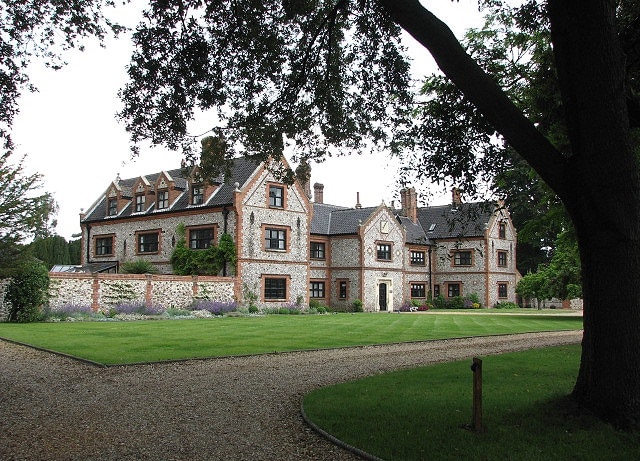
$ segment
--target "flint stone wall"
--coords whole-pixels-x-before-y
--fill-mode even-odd
[[[91,306],[94,311],[105,310],[119,303],[128,301],[143,302],[147,304],[167,308],[186,308],[196,299],[208,299],[225,302],[232,302],[236,300],[236,279],[232,277],[155,275],[145,274],[50,274],[51,284],[49,305],[54,309],[66,305]]]

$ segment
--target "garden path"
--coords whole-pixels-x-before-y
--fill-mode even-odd
[[[326,350],[104,368],[93,366],[68,358],[0,341],[0,460],[317,460],[346,461],[360,458],[320,437],[303,422],[300,411],[303,396],[315,388],[392,370],[523,349],[580,342],[582,332],[554,332]]]

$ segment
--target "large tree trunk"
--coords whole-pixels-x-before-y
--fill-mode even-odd
[[[584,334],[581,366],[573,394],[578,401],[601,417],[623,427],[632,427],[640,423],[640,183],[638,162],[631,148],[625,98],[624,57],[617,39],[615,24],[615,0],[549,0],[554,49],[571,142],[572,153],[559,153],[508,100],[504,94],[462,49],[450,30],[415,0],[379,0],[396,22],[431,52],[441,69],[486,116],[504,137],[562,199],[575,224],[582,261],[584,302]]]
[[[577,233],[582,265],[584,301],[584,333],[581,366],[573,395],[582,404],[603,418],[623,427],[637,426],[640,422],[640,186],[638,160],[631,149],[625,92],[625,62],[617,36],[615,21],[615,1],[590,0],[584,1],[550,0],[549,4],[554,50],[573,154],[564,174],[570,187],[563,200],[573,220]]]

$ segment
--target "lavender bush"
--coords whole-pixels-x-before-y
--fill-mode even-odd
[[[151,315],[159,315],[165,312],[164,306],[158,305],[147,305],[146,302],[133,300],[134,301],[126,301],[119,303],[110,309],[110,316],[114,316],[119,314],[130,315],[134,314],[150,316]]]
[[[214,301],[206,299],[198,299],[193,302],[189,308],[189,310],[194,311],[207,311],[214,315],[223,315],[230,312],[236,311],[237,307],[237,303],[233,302]]]
[[[44,320],[56,321],[72,319],[79,319],[95,317],[97,316],[89,305],[65,304],[54,309],[48,308],[44,311]]]

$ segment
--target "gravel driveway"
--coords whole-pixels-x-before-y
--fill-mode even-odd
[[[63,357],[0,341],[0,460],[188,460],[355,460],[360,458],[322,438],[306,426],[300,415],[301,399],[312,389],[387,371],[464,358],[559,344],[579,343],[582,332],[556,332],[415,343],[342,349],[105,368],[97,367]]]

